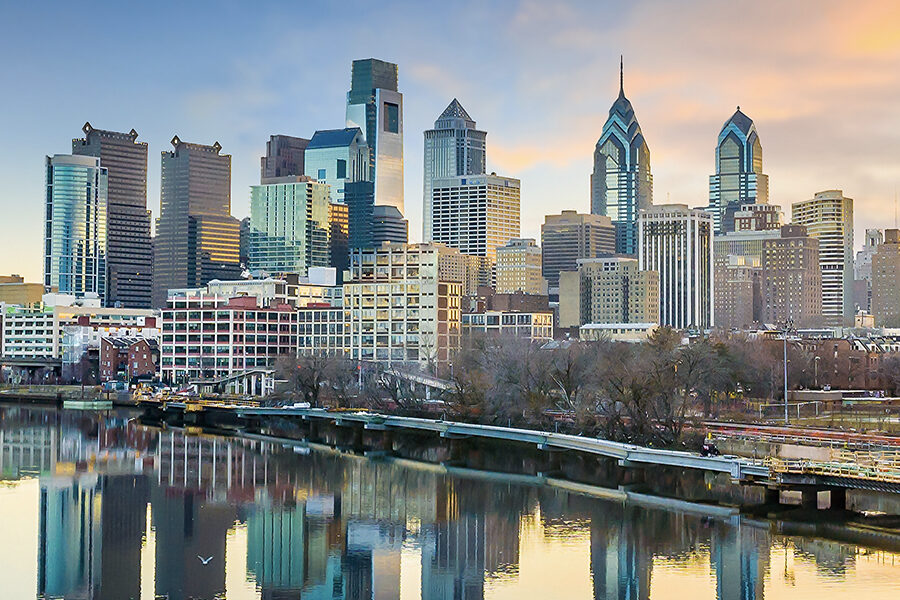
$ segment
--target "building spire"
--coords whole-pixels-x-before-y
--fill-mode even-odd
[[[619,94],[620,96],[624,96],[624,89],[623,82],[624,78],[623,73],[623,55],[620,55],[620,89]]]

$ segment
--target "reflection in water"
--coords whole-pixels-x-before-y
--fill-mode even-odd
[[[709,598],[744,600],[793,596],[799,592],[825,599],[865,589],[867,600],[890,597],[900,566],[897,555],[839,543],[805,538],[773,536],[766,525],[739,519],[713,519],[581,496],[551,489],[510,484],[501,477],[473,479],[449,477],[438,468],[399,460],[372,460],[317,450],[305,453],[264,442],[158,431],[136,425],[126,414],[105,418],[35,409],[0,409],[0,474],[15,493],[0,495],[0,522],[23,511],[37,513],[37,563],[33,572],[7,572],[1,563],[2,581],[34,580],[42,598],[119,599],[129,598],[400,599],[454,600],[563,597],[588,599]],[[24,502],[24,481],[39,476],[39,501]],[[0,545],[17,543],[0,535]]]

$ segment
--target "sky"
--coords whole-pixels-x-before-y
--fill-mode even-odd
[[[375,57],[399,64],[399,89],[404,95],[405,201],[411,241],[421,240],[423,134],[455,96],[487,134],[487,169],[522,180],[522,235],[538,239],[544,215],[566,209],[588,212],[593,150],[617,91],[619,55],[625,55],[625,87],[650,148],[655,202],[706,206],[718,131],[738,106],[755,121],[763,148],[764,170],[770,177],[770,201],[790,212],[790,204],[826,189],[840,189],[855,201],[856,246],[868,227],[893,227],[900,174],[900,3],[894,1],[760,0],[751,2],[691,1],[444,1],[439,3],[407,1],[205,2],[84,2],[4,2],[0,14],[0,109],[6,132],[0,159],[0,273],[20,273],[31,281],[41,281],[45,155],[69,152],[85,121],[100,129],[135,130],[150,147],[148,208],[158,217],[160,156],[176,133],[183,141],[221,145],[232,158],[232,213],[240,218],[249,214],[249,186],[259,182],[259,160],[272,133],[310,137],[315,130],[342,127],[352,59]]]

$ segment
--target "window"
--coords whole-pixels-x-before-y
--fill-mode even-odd
[[[384,131],[392,133],[399,133],[399,105],[394,103],[384,102]]]
[[[326,177],[326,169],[318,169],[317,179],[322,182]]]
[[[346,168],[347,164],[346,160],[342,159],[338,159],[336,169],[336,176],[338,179],[342,179],[346,178]]]

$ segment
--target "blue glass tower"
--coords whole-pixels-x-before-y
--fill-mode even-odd
[[[738,108],[723,126],[719,134],[716,149],[716,173],[710,177],[709,205],[706,210],[713,215],[716,234],[734,231],[734,215],[744,204],[768,204],[768,177],[762,171],[762,149],[754,122]]]
[[[650,153],[630,101],[624,96],[622,63],[620,61],[620,84],[619,95],[610,110],[594,152],[594,169],[591,178],[591,213],[610,217],[616,228],[616,253],[636,255],[638,250],[637,229],[637,218],[640,210],[652,206],[652,177],[650,167]]]

